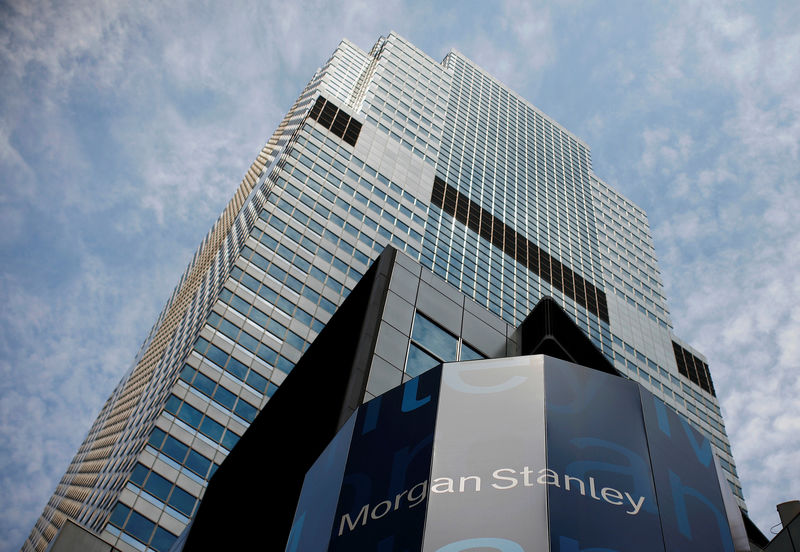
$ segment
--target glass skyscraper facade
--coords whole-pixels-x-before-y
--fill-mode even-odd
[[[439,63],[396,34],[389,34],[366,52],[345,40],[310,81],[248,171],[236,194],[202,243],[130,367],[100,413],[22,549],[43,551],[69,517],[123,551],[167,550],[193,517],[209,478],[375,258],[389,243],[511,325],[518,325],[542,297],[553,296],[617,369],[663,399],[709,438],[741,507],[745,504],[705,357],[674,335],[645,213],[592,173],[589,147],[456,50]],[[422,337],[400,354],[372,363],[365,401],[440,361],[480,358],[490,353],[457,339],[448,350],[429,346]],[[417,335],[435,335],[424,316],[413,317]]]

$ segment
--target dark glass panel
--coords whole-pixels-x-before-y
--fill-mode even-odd
[[[169,499],[169,505],[190,518],[195,505],[196,499],[191,494],[176,486],[173,491]]]
[[[405,369],[406,373],[411,377],[415,377],[438,365],[441,362],[413,344],[410,345],[408,358]]]
[[[199,428],[201,432],[213,440],[219,442],[222,436],[224,430],[223,426],[212,419],[206,416],[203,420]]]
[[[191,426],[196,428],[202,419],[203,415],[200,411],[188,404],[183,403],[178,414],[178,418],[185,422]]]
[[[118,502],[115,506],[110,517],[109,522],[113,525],[119,527],[123,527],[125,521],[131,509],[125,505]]]
[[[171,436],[168,436],[162,450],[165,454],[180,464],[185,458],[189,447]]]
[[[156,427],[151,434],[150,439],[149,437],[148,443],[156,449],[160,449],[166,434],[164,431]]]
[[[158,552],[168,552],[171,547],[177,539],[177,536],[159,526],[158,526],[151,542],[149,546]]]
[[[202,477],[205,477],[211,464],[209,459],[192,449],[190,449],[185,465],[189,469]]]
[[[217,389],[213,397],[215,401],[224,406],[231,411],[236,400],[236,395],[220,385]]]
[[[140,487],[142,486],[148,473],[149,473],[149,469],[143,465],[137,463],[132,472],[130,479],[131,482]]]
[[[451,361],[456,359],[457,351],[457,339],[446,331],[418,313],[415,313],[414,326],[412,333],[412,339],[440,358],[445,361]]]
[[[167,498],[172,487],[172,483],[165,478],[153,472],[151,472],[143,488],[149,493],[163,501],[166,502]]]
[[[125,532],[126,532],[142,542],[147,543],[151,536],[156,524],[135,511],[132,511],[129,519],[125,527]]]

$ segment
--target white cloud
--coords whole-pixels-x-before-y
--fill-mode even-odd
[[[800,496],[800,485],[793,473],[800,450],[797,423],[798,336],[800,332],[797,313],[800,233],[793,216],[800,204],[800,174],[798,160],[800,121],[796,91],[800,83],[797,65],[800,35],[796,26],[784,25],[772,32],[758,20],[797,18],[798,10],[757,14],[740,4],[720,2],[675,3],[674,14],[659,31],[648,54],[654,67],[647,85],[652,123],[642,134],[642,148],[636,173],[652,206],[648,207],[677,334],[707,354],[726,416],[726,422],[752,517],[765,531],[777,521],[774,504]]]
[[[764,16],[735,3],[685,2],[625,14],[603,7],[599,16],[585,4],[545,5],[508,0],[497,8],[480,5],[383,2],[379,10],[365,0],[337,4],[320,0],[293,3],[169,4],[59,2],[44,1],[7,3],[0,38],[0,218],[2,222],[0,291],[4,305],[0,318],[0,507],[7,513],[0,525],[0,550],[15,549],[27,533],[103,400],[130,360],[192,250],[226,202],[269,133],[316,68],[344,36],[365,48],[393,28],[436,58],[454,46],[535,103],[590,105],[603,101],[582,123],[618,182],[649,211],[678,334],[708,354],[752,513],[763,529],[772,524],[774,502],[800,497],[792,461],[800,454],[797,426],[800,245],[795,213],[800,212],[800,95],[798,6],[788,5]],[[543,78],[556,73],[570,76],[557,86]]]

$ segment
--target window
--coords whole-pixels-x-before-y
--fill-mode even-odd
[[[414,325],[412,333],[412,340],[421,345],[432,354],[444,361],[452,361],[457,359],[457,346],[458,342],[457,338],[449,333],[418,313],[416,313],[414,319]]]
[[[406,373],[410,376],[415,377],[434,367],[440,363],[440,361],[423,350],[413,343],[412,342],[409,349],[408,358],[405,369]]]

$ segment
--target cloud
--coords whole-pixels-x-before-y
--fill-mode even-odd
[[[131,359],[141,335],[140,328],[153,317],[155,298],[135,302],[124,299],[123,288],[147,298],[148,282],[127,281],[102,262],[88,255],[83,257],[83,278],[71,280],[67,285],[55,285],[49,293],[31,293],[28,282],[7,276],[0,280],[0,297],[4,305],[0,321],[2,339],[0,343],[0,448],[4,451],[0,458],[0,504],[6,514],[0,524],[0,547],[4,550],[19,546],[44,505],[43,498],[53,491],[58,475],[64,472],[70,454],[75,451],[99,408],[119,378],[126,364],[119,359]]]
[[[657,242],[665,243],[671,253],[667,257],[668,290],[678,333],[698,346],[709,358],[726,417],[726,422],[752,517],[765,531],[776,522],[774,504],[800,496],[800,486],[793,474],[800,445],[797,429],[797,336],[800,332],[795,304],[800,290],[800,263],[797,256],[800,233],[791,214],[800,200],[800,181],[797,160],[800,130],[795,89],[800,83],[794,55],[773,56],[778,48],[796,52],[797,30],[782,36],[766,36],[753,15],[734,5],[692,4],[680,11],[676,23],[664,30],[664,36],[677,36],[662,58],[670,60],[672,82],[659,84],[666,95],[669,89],[710,88],[723,99],[718,110],[722,117],[703,117],[716,126],[717,144],[702,153],[690,152],[684,164],[696,167],[694,185],[678,198],[686,216],[703,224],[683,225],[681,220],[659,223],[655,231]],[[669,156],[654,157],[644,156],[641,163],[652,170],[669,169]],[[671,201],[659,215],[676,209],[677,204]],[[688,127],[700,137],[707,131]]]
[[[437,59],[454,46],[550,114],[592,146],[597,173],[648,210],[678,334],[709,356],[751,512],[763,529],[774,523],[774,502],[800,496],[792,463],[799,451],[796,410],[800,280],[800,237],[794,214],[799,211],[800,75],[795,69],[800,55],[800,5],[750,7],[724,2],[676,2],[671,5],[620,7],[579,3],[411,3],[389,0],[378,9],[364,0],[345,2],[134,3],[36,0],[3,4],[0,32],[0,253],[5,262],[0,275],[0,451],[1,550],[16,549],[25,537],[103,401],[126,367],[193,251],[230,196],[267,137],[308,79],[344,36],[365,49],[392,28]]]

